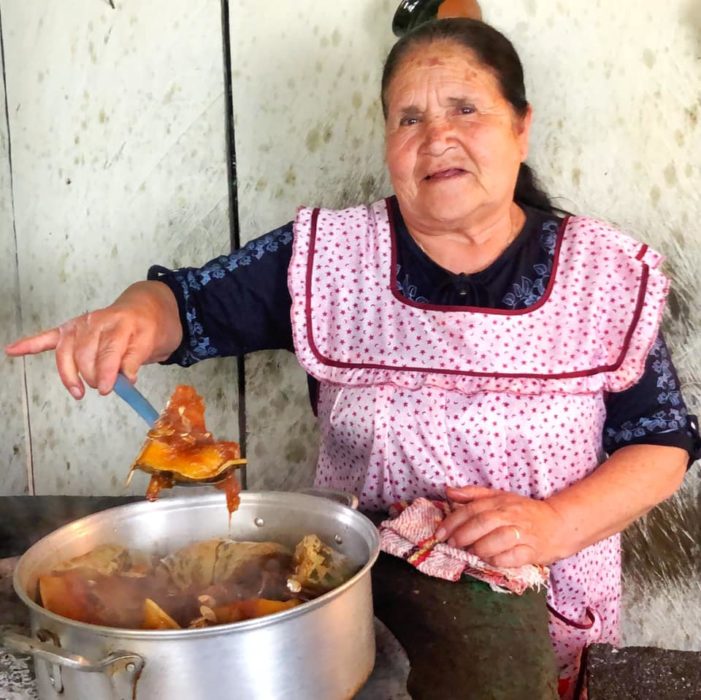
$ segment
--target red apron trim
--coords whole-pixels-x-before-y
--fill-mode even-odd
[[[566,697],[572,683],[570,678],[560,678],[558,681],[558,695],[562,698]]]
[[[387,209],[388,220],[391,233],[391,265],[389,286],[394,297],[402,304],[419,309],[441,312],[466,312],[487,315],[519,316],[534,312],[541,307],[548,301],[555,283],[564,233],[571,217],[567,216],[561,223],[558,230],[552,270],[548,284],[544,293],[538,302],[524,309],[519,310],[497,309],[488,309],[480,307],[464,306],[436,305],[432,304],[415,302],[404,297],[399,290],[395,272],[397,268],[397,238],[391,207],[388,200],[385,200]]]
[[[647,244],[643,244],[640,249],[637,255],[636,256],[636,260],[637,260],[641,261],[644,257],[648,250],[648,246]]]
[[[320,209],[316,207],[312,213],[310,238],[306,274],[305,307],[307,341],[312,352],[317,361],[326,366],[344,369],[369,369],[465,376],[518,379],[543,379],[547,380],[570,379],[592,376],[597,374],[615,371],[622,365],[629,348],[630,342],[643,310],[649,275],[649,266],[643,263],[641,278],[633,318],[625,336],[619,356],[614,363],[589,369],[570,372],[551,374],[527,373],[497,373],[437,368],[428,368],[367,363],[353,363],[334,360],[323,355],[316,344],[313,334],[311,289],[314,266],[313,261],[315,253],[318,220]],[[425,305],[416,305],[422,308],[431,308]],[[453,307],[438,307],[449,309]],[[479,313],[485,313],[484,309]]]
[[[548,611],[556,618],[565,624],[576,629],[585,630],[591,629],[595,623],[596,619],[590,608],[586,608],[586,614],[589,619],[589,623],[580,623],[570,620],[557,611],[556,609],[549,604],[547,604]]]

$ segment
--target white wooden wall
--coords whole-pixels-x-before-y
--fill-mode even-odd
[[[24,386],[24,367],[21,361],[11,363],[0,359],[0,468],[4,477],[0,480],[0,494],[26,493],[29,487],[27,465],[28,436],[25,423],[26,410]],[[0,266],[0,332],[5,340],[16,336],[20,329],[20,312],[19,285],[16,254],[10,162],[10,149],[5,111],[4,80],[0,90]]]
[[[225,164],[224,91],[219,0],[117,0],[114,11],[106,1],[1,0],[13,169],[15,220],[23,333],[34,331],[109,302],[129,283],[144,277],[152,261],[171,266],[210,257],[229,250],[227,186]],[[36,494],[124,494],[123,478],[143,439],[145,426],[115,396],[103,399],[93,392],[76,404],[61,386],[50,355],[27,359],[28,418],[32,440],[32,465]],[[157,406],[161,406],[177,381],[191,381],[207,398],[214,431],[237,438],[236,385],[232,360],[208,363],[189,373],[154,367],[145,370],[139,385]],[[21,362],[2,359],[0,367],[16,384],[9,397],[3,388],[3,412],[14,420],[1,426],[3,457],[9,443],[23,445]],[[26,465],[16,457],[11,463],[11,478],[0,483],[0,493],[18,493],[26,488]],[[3,264],[3,283],[13,280],[17,270]],[[2,324],[3,340],[9,340],[17,331]],[[143,492],[144,477],[136,477],[132,491]],[[12,245],[11,228],[7,238],[3,228],[2,248]],[[5,309],[3,296],[3,319],[14,312],[16,301]],[[6,182],[7,160],[2,160],[0,175]],[[0,216],[10,221],[10,208],[2,207]]]

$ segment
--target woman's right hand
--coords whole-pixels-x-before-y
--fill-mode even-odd
[[[119,370],[135,383],[138,370],[143,364],[165,360],[178,348],[182,339],[182,330],[177,303],[171,290],[163,282],[149,281],[132,284],[111,306],[84,314],[54,328],[16,341],[4,349],[9,356],[20,356],[54,350],[59,374],[64,385],[75,399],[84,397],[86,383],[105,396],[112,390]]]

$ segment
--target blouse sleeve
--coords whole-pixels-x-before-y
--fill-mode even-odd
[[[701,457],[701,441],[696,417],[689,414],[681,393],[679,380],[664,339],[660,333],[648,356],[642,377],[633,387],[621,392],[608,394],[606,401],[607,414],[603,438],[605,451],[610,454],[623,447],[634,444],[647,444],[680,447],[689,453],[689,465]]]
[[[250,242],[236,252],[216,258],[199,268],[183,268],[171,270],[158,266],[151,267],[147,279],[160,281],[168,285],[177,300],[183,332],[182,344],[164,364],[176,364],[188,366],[207,358],[239,355],[263,349],[293,349],[291,322],[290,318],[291,300],[287,285],[287,274],[292,252],[293,227],[291,222],[284,226]]]

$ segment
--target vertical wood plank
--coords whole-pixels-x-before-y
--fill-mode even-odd
[[[382,62],[392,42],[391,19],[397,3],[373,0],[343,0],[339,2],[303,0],[290,4],[238,0],[231,4],[232,73],[236,126],[242,239],[249,240],[292,219],[299,204],[338,207],[375,199],[388,190],[383,165],[383,123],[378,98]],[[249,479],[250,488],[295,488],[311,482],[317,454],[317,430],[308,400],[306,378],[293,356],[282,351],[252,355],[246,360]]]
[[[0,86],[0,259],[2,266],[0,277],[0,347],[16,338],[19,333],[20,303],[13,205],[13,195],[10,165],[11,159],[11,147],[7,124],[5,78],[5,66],[0,53],[0,75],[2,79]],[[24,384],[24,365],[22,360],[12,360],[0,355],[0,474],[0,496],[25,494],[28,490],[28,473],[26,407]]]
[[[49,0],[21,3],[2,1],[5,28],[10,124],[13,137],[16,223],[19,243],[19,263],[25,332],[51,326],[81,312],[110,303],[127,284],[145,277],[149,265],[156,262],[169,266],[201,262],[229,250],[220,11],[219,0],[118,0],[114,9],[99,0],[78,0],[69,7]],[[145,436],[145,425],[114,396],[102,399],[94,391],[77,404],[61,386],[50,355],[28,359],[28,381],[37,492],[91,495],[124,493],[123,479]],[[236,439],[236,376],[231,360],[209,362],[186,373],[173,368],[144,368],[138,385],[156,406],[162,406],[177,382],[193,383],[207,399],[213,432]],[[145,477],[138,476],[131,491],[143,492]]]

